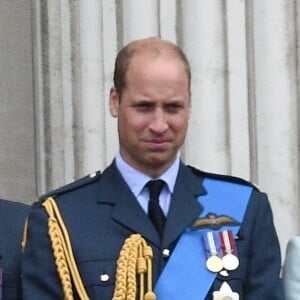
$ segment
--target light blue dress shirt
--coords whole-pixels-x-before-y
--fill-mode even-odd
[[[116,165],[122,176],[135,196],[138,202],[147,215],[148,213],[149,191],[145,186],[149,180],[158,179],[162,179],[166,183],[163,188],[160,194],[159,198],[159,202],[162,209],[166,217],[170,207],[172,193],[173,193],[176,180],[178,173],[180,160],[178,156],[172,165],[171,165],[169,169],[165,171],[162,175],[157,178],[152,178],[145,174],[131,167],[128,163],[124,161],[119,153],[116,157]]]

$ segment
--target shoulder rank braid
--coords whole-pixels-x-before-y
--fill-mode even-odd
[[[138,234],[133,234],[126,239],[122,248],[117,262],[116,283],[113,298],[112,300],[135,300],[137,292],[137,276],[139,279],[139,288],[140,300],[156,300],[156,296],[152,290],[152,264],[153,252],[151,247],[147,245],[146,241]],[[78,295],[81,300],[88,300],[89,297],[85,289],[76,264],[68,232],[55,201],[53,197],[48,197],[42,204],[48,215],[48,232],[51,242],[56,266],[61,282],[64,295],[64,300],[74,300],[72,283],[73,282]],[[147,286],[147,291],[145,294],[145,282]]]
[[[49,216],[48,221],[48,232],[51,241],[56,265],[62,285],[65,300],[74,300],[72,285],[72,281],[73,281],[78,294],[81,300],[88,300],[89,298],[86,292],[81,279],[74,257],[69,236],[66,228],[56,203],[52,197],[50,197],[45,200],[43,204]]]

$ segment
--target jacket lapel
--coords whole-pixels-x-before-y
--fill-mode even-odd
[[[119,200],[117,201],[114,209],[112,215],[116,222],[118,222],[132,231],[132,233],[138,233],[142,235],[146,239],[157,245],[160,245],[160,239],[158,234],[151,221],[148,216],[142,209],[137,201],[134,196],[128,188],[124,188],[123,192],[120,196]]]
[[[167,247],[177,239],[186,229],[186,228],[190,227],[200,214],[203,209],[197,200],[198,196],[206,193],[206,192],[202,185],[201,181],[202,179],[197,176],[187,167],[181,163],[177,180],[175,186],[174,192],[172,196],[171,206],[169,212],[166,224],[164,237],[163,242],[163,247]]]
[[[112,219],[116,222],[125,227],[132,233],[139,233],[146,239],[159,246],[160,244],[160,239],[151,221],[140,206],[135,197],[117,169],[114,162],[103,174],[99,183],[100,185],[101,194],[98,203],[110,203],[114,206],[112,210]]]

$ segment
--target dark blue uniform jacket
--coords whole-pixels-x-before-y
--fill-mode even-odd
[[[120,250],[126,238],[135,233],[140,233],[152,247],[154,251],[153,269],[155,282],[168,260],[162,256],[163,249],[170,249],[171,253],[184,230],[192,225],[203,209],[197,200],[198,196],[207,193],[201,183],[205,176],[215,176],[222,180],[240,182],[240,184],[248,184],[247,182],[229,177],[207,174],[188,167],[181,163],[162,242],[148,217],[141,208],[113,162],[102,174],[98,174],[92,178],[88,177],[50,193],[56,200],[69,233],[77,265],[90,299],[111,300],[114,288],[116,265]],[[274,229],[272,213],[266,195],[254,188],[238,236],[237,245],[240,262],[240,267],[225,277],[218,275],[206,298],[211,299],[212,291],[219,290],[221,284],[225,279],[234,291],[240,293],[240,299],[255,300],[263,300],[267,299],[278,300],[284,299],[281,281],[279,277],[281,261],[278,239]],[[55,265],[51,246],[47,230],[47,214],[41,205],[45,197],[32,207],[29,219],[28,241],[25,249],[22,269],[24,299],[28,300],[37,299],[63,299],[62,290]],[[105,281],[101,281],[101,274],[107,274]]]
[[[21,284],[21,244],[25,220],[30,206],[24,204],[0,199],[0,268],[2,268],[3,275],[2,290],[2,300],[18,300],[22,299]]]

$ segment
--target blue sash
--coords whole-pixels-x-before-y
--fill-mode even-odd
[[[209,271],[206,267],[206,259],[202,244],[201,237],[204,233],[212,229],[207,229],[193,230],[187,229],[178,242],[174,250],[155,287],[155,291],[158,300],[184,300],[182,299],[194,300],[205,299],[210,288],[215,279],[217,274]],[[231,230],[235,236],[238,232],[244,216],[253,187],[206,178],[203,182],[207,194],[199,197],[198,200],[204,209],[198,218],[203,218],[209,213],[213,213],[217,215],[227,215],[236,220],[240,224],[234,224],[234,226],[222,226],[221,230]]]

